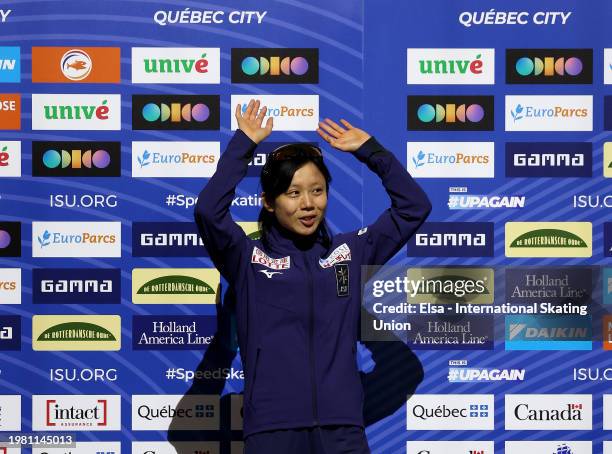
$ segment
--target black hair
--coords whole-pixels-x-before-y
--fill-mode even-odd
[[[329,170],[323,161],[322,156],[313,156],[307,153],[300,153],[303,144],[296,143],[285,146],[282,149],[290,149],[291,145],[295,145],[296,153],[289,158],[283,159],[267,159],[261,173],[260,183],[265,199],[269,205],[272,205],[278,196],[284,193],[289,187],[296,171],[305,165],[311,162],[317,167],[324,177],[326,182],[326,193],[329,194],[329,188],[332,178]],[[262,206],[258,219],[259,227],[261,234],[261,239],[265,248],[270,249],[268,234],[272,225],[278,222],[274,213],[268,211]],[[331,239],[324,218],[323,218],[314,235],[321,236],[322,244],[328,250],[331,244]]]

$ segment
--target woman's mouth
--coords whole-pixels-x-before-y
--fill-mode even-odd
[[[302,224],[303,225],[308,228],[312,227],[314,225],[316,218],[316,216],[308,216],[300,218],[299,219]]]

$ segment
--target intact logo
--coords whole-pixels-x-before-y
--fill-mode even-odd
[[[511,142],[505,144],[506,177],[525,177],[529,178],[544,177],[592,177],[592,144],[588,142]]]
[[[200,237],[197,227],[194,222],[132,222],[132,255],[135,257],[196,257],[209,256]]]
[[[121,222],[32,222],[32,257],[121,257]]]
[[[117,177],[121,176],[121,147],[120,142],[46,142],[32,141],[32,175],[39,177]]]
[[[120,405],[121,396],[117,395],[32,395],[32,429],[38,431],[110,431],[121,430],[121,416]]]
[[[21,351],[21,316],[5,315],[0,317],[0,351]]]
[[[407,402],[407,430],[492,430],[494,419],[494,396],[481,394],[476,395],[462,394],[434,394],[424,395],[414,394]]]
[[[592,396],[584,394],[505,394],[505,430],[592,430]]]
[[[133,47],[132,52],[132,83],[144,83],[159,84],[163,83],[174,84],[220,84],[220,48],[170,48],[148,47]]]
[[[21,257],[21,222],[16,222],[0,221],[0,257]]]
[[[65,268],[61,269],[36,268],[32,270],[33,304],[119,304],[121,300],[120,284],[121,280],[121,270],[116,268],[112,269],[82,268]]]
[[[132,177],[148,177],[209,178],[215,173],[220,154],[220,142],[132,142]]]
[[[506,222],[505,227],[505,257],[592,257],[592,226],[590,222]]]
[[[82,47],[78,48],[64,47],[34,47],[32,49],[32,82],[37,83],[120,83],[120,47]]]
[[[486,222],[465,222],[461,223],[441,222],[425,222],[419,230],[409,241],[407,247],[408,256],[421,257],[493,257],[493,238],[494,224]]]
[[[315,84],[319,82],[318,48],[232,48],[231,53],[232,83],[311,83]]]
[[[172,423],[172,429],[181,430],[219,430],[220,424],[220,404],[218,395],[162,395],[157,394],[153,395],[132,395],[132,430],[154,430],[167,431]],[[201,452],[197,449],[196,453]]]
[[[215,269],[179,268],[137,268],[132,270],[132,300],[134,304],[215,304],[219,297],[220,273]]]
[[[268,117],[274,117],[274,130],[281,131],[314,131],[318,128],[319,110],[319,97],[316,95],[262,95],[258,97],[261,101],[260,108],[267,107],[264,125]],[[250,95],[231,95],[231,130],[237,130],[237,122],[233,113],[235,111],[237,104],[241,105],[243,111],[245,111],[252,96]]]
[[[21,269],[17,268],[0,268],[0,305],[5,304],[21,304]]]
[[[505,131],[593,131],[593,97],[589,95],[527,95],[523,96],[507,95],[505,99]]]
[[[494,127],[494,108],[493,96],[420,96],[415,95],[407,97],[408,113],[408,130],[439,131],[492,131]]]
[[[68,450],[60,447],[56,448],[32,448],[32,454],[121,454],[121,442],[103,442],[97,441],[95,442],[74,442],[74,447]],[[148,454],[153,454],[152,452]]]
[[[220,97],[216,95],[132,95],[132,130],[220,130],[220,118],[219,114],[220,104]]]
[[[131,454],[174,454],[178,452],[184,453],[201,454],[220,454],[220,442],[216,441],[202,441],[190,442],[186,441],[158,442],[153,441],[145,442],[133,441],[131,444]],[[242,448],[238,451],[230,451],[229,454],[242,454],[244,449]],[[84,454],[101,454],[96,452]],[[230,442],[233,444],[243,442]],[[32,453],[35,454],[45,454],[43,453]],[[52,452],[48,454],[57,454]],[[63,454],[65,453],[56,453]]]
[[[593,66],[593,49],[506,49],[506,83],[511,84],[592,84]]]
[[[447,206],[448,206],[449,210],[466,210],[489,209],[496,209],[501,208],[505,209],[514,208],[525,208],[526,196],[486,195],[452,194],[449,194]]]
[[[507,315],[505,319],[506,340],[505,345],[505,350],[529,350],[533,351],[542,350],[592,350],[592,329],[590,316],[553,315],[549,316],[535,315]]]
[[[0,93],[0,130],[21,130],[21,94],[14,94]]]
[[[121,130],[121,96],[117,94],[32,94],[32,130]]]
[[[413,287],[407,294],[407,302],[415,304],[443,304],[447,303],[466,304],[493,304],[494,298],[494,270],[490,268],[450,267],[442,268],[408,268],[407,276]]]
[[[0,141],[0,177],[21,177],[21,142],[17,141]]]
[[[21,431],[21,395],[9,395],[5,394],[0,396],[0,431],[2,432]],[[19,454],[21,450],[14,448],[5,448],[5,454]],[[0,453],[4,447],[0,445]]]
[[[10,47],[2,46],[0,49],[0,83],[18,83],[21,81],[20,74],[21,70],[20,65],[20,47]]]
[[[121,344],[121,318],[117,315],[102,315],[86,316],[64,315],[34,315],[32,319],[32,330],[33,350],[38,351],[119,351]]]
[[[612,142],[604,142],[603,165],[603,171],[604,177],[608,178],[612,178]]]
[[[414,178],[494,178],[494,142],[407,142],[407,170]]]
[[[132,323],[132,349],[137,350],[205,350],[211,343],[217,330],[217,322],[215,316],[134,316]]]
[[[408,85],[419,84],[442,84],[446,85],[463,84],[494,84],[495,75],[494,64],[495,49],[423,49],[407,48],[407,81]]]

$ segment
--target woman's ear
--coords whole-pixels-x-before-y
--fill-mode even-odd
[[[267,200],[265,192],[262,192],[261,195],[262,201],[264,208],[265,209],[269,212],[274,212],[274,208],[273,205],[269,204]]]

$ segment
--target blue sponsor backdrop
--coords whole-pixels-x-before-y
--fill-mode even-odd
[[[440,0],[426,2],[294,1],[232,1],[217,5],[182,2],[151,3],[135,0],[102,2],[12,2],[1,7],[11,12],[0,26],[1,46],[21,48],[21,83],[3,71],[1,93],[22,93],[22,130],[1,132],[0,140],[21,141],[22,178],[0,178],[0,221],[22,222],[22,258],[0,257],[0,266],[22,268],[22,305],[0,305],[0,317],[22,316],[21,352],[0,352],[0,394],[22,394],[23,431],[31,430],[31,394],[119,394],[122,398],[122,433],[81,433],[78,440],[122,440],[124,452],[130,452],[131,440],[165,440],[164,432],[130,432],[131,394],[183,394],[191,383],[166,377],[167,368],[197,369],[203,351],[132,351],[132,316],[178,316],[215,315],[213,306],[134,305],[131,301],[131,269],[146,267],[210,267],[207,257],[167,257],[161,253],[141,258],[132,242],[133,222],[148,224],[192,222],[192,209],[170,204],[172,194],[195,197],[207,180],[190,179],[131,178],[131,141],[220,141],[222,150],[232,136],[230,95],[303,94],[318,95],[321,117],[344,118],[373,134],[406,164],[406,141],[495,141],[495,179],[444,179],[420,180],[435,205],[430,222],[494,222],[493,257],[408,257],[404,248],[392,262],[409,266],[479,265],[493,267],[533,265],[610,265],[611,230],[604,241],[604,222],[610,215],[610,208],[573,208],[573,194],[605,195],[611,185],[602,177],[603,145],[609,138],[612,105],[604,81],[603,49],[612,45],[608,20],[612,12],[610,1],[539,1],[462,2]],[[495,440],[497,453],[502,453],[504,440],[593,439],[595,453],[601,453],[601,442],[610,435],[602,430],[602,394],[610,389],[605,382],[573,381],[572,367],[605,367],[610,361],[596,329],[592,352],[509,352],[504,350],[504,317],[495,317],[495,351],[415,351],[426,373],[418,392],[439,394],[462,393],[495,393],[495,428],[494,432],[411,432],[406,430],[405,391],[407,352],[400,348],[385,356],[374,342],[358,350],[361,368],[372,376],[384,365],[389,373],[371,389],[366,405],[369,441],[374,453],[404,453],[406,440]],[[571,393],[594,394],[593,432],[504,432],[503,395],[508,393]],[[120,93],[122,101],[121,131],[31,131],[31,93]],[[31,223],[37,221],[120,221],[122,225],[122,259],[32,259]],[[118,352],[32,352],[31,318],[32,314],[119,314],[122,318],[122,350]],[[112,46],[121,48],[121,84],[31,84],[31,50],[32,46]],[[334,231],[352,230],[373,221],[389,202],[377,178],[352,157],[326,148],[326,160],[333,175],[328,221]],[[221,51],[221,81],[220,85],[131,84],[131,51],[131,47],[218,47]],[[589,259],[506,259],[504,255],[504,223],[508,221],[570,221],[593,222],[593,256]],[[122,141],[121,178],[32,178],[31,141],[98,141]],[[592,95],[594,110],[593,132],[504,132],[504,95]],[[495,85],[406,85],[406,48],[495,48]],[[32,268],[121,268],[121,305],[33,305]],[[593,49],[593,85],[511,85],[505,83],[505,48],[557,48]],[[319,48],[319,84],[231,84],[231,49],[245,47]],[[220,95],[220,129],[216,131],[132,131],[132,95],[173,95]],[[579,142],[592,144],[592,178],[506,178],[504,150],[506,142]],[[407,131],[407,101],[409,95],[494,96],[494,131]],[[157,11],[182,11],[188,9],[268,11],[261,24],[157,24],[153,18]],[[572,11],[566,24],[488,25],[463,26],[458,19],[462,12],[489,12],[494,5],[497,11]],[[448,211],[448,186],[465,186],[471,194],[526,195],[525,209]],[[453,384],[447,381],[448,360],[466,360],[471,367],[526,368],[525,382]],[[48,369],[55,368],[117,368],[117,381],[50,382]],[[49,205],[51,194],[117,194],[118,207],[88,206],[68,208]],[[275,132],[270,142],[319,141],[315,132]],[[260,209],[256,205],[232,207],[236,221],[254,221]],[[257,178],[246,178],[237,189],[237,196],[246,197],[259,193]],[[496,302],[504,302],[504,276],[501,270],[496,275]],[[242,391],[242,381],[233,377],[224,384],[223,394]],[[593,297],[601,301],[601,285],[596,285]],[[3,326],[17,326],[15,320],[2,318]],[[389,392],[401,395],[389,405]],[[0,59],[10,59],[13,54],[5,50]],[[238,356],[230,367],[241,369]]]

